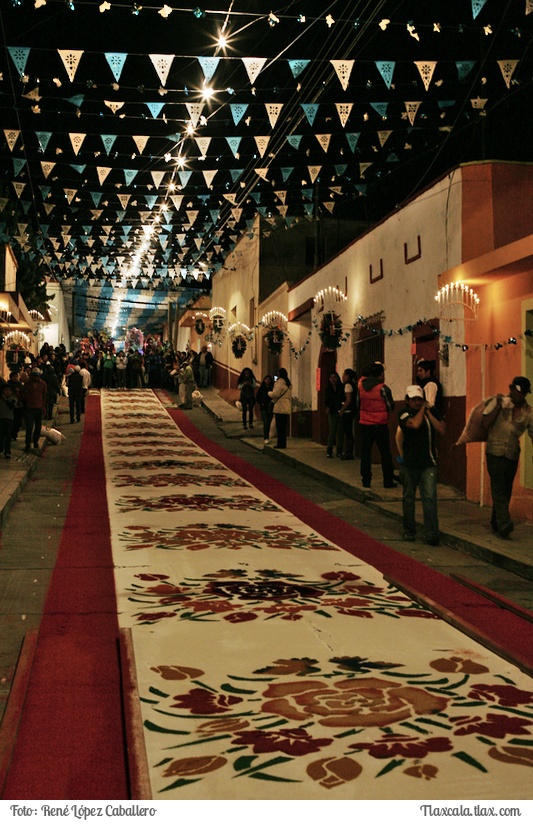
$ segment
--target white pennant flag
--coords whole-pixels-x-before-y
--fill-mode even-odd
[[[274,128],[279,117],[283,104],[277,103],[264,104],[265,105],[271,126],[271,128]]]
[[[52,162],[49,162],[41,161],[41,165],[43,173],[45,178],[48,178],[49,175],[55,166],[56,164]]]
[[[360,163],[359,166],[359,172],[361,177],[364,176],[365,171],[373,164],[371,163]]]
[[[324,200],[323,205],[330,213],[333,213],[334,207],[335,205],[333,201],[325,201]]]
[[[348,119],[350,114],[353,107],[353,103],[337,103],[336,106],[339,117],[341,124],[344,128]]]
[[[329,146],[331,138],[331,134],[317,134],[316,137],[319,143],[323,150],[327,153]]]
[[[70,205],[72,201],[76,194],[77,190],[75,189],[65,188],[64,191],[68,202]]]
[[[193,127],[197,126],[201,113],[204,107],[204,104],[198,103],[186,103],[186,107],[189,113]]]
[[[511,79],[514,72],[518,63],[518,60],[497,60],[498,64],[502,73],[502,75],[508,89],[510,89]]]
[[[75,76],[79,62],[84,51],[76,50],[57,50],[62,60],[70,80],[73,83]]]
[[[104,182],[111,170],[111,167],[100,167],[96,167],[98,178],[101,185]]]
[[[346,91],[348,87],[349,79],[355,60],[349,60],[345,61],[341,60],[332,60],[330,61],[334,68],[340,81],[344,91]]]
[[[525,15],[529,15],[533,10],[533,0],[526,0],[526,4]]]
[[[393,131],[378,131],[378,137],[381,147],[383,147],[388,138],[392,132]]]
[[[270,138],[269,136],[258,136],[260,137],[255,137],[255,141],[259,152],[261,157],[263,157],[266,151]]]
[[[104,100],[104,104],[109,107],[114,114],[124,106],[124,102],[112,101]]]
[[[236,202],[236,195],[233,193],[225,193],[224,196],[231,204],[235,204]]]
[[[11,130],[5,129],[4,132],[10,151],[12,151],[20,134],[20,130]]]
[[[267,178],[268,172],[268,168],[255,168],[254,170],[257,175],[263,179],[265,180],[269,179]]]
[[[132,137],[138,150],[141,155],[145,148],[149,138],[148,136],[141,136],[137,135]]]
[[[194,223],[199,213],[199,210],[186,210],[186,212],[189,222],[189,223],[191,227]]]
[[[177,211],[178,209],[178,212],[182,204],[183,199],[183,195],[171,195],[171,199]]]
[[[15,192],[18,198],[20,198],[26,185],[25,183],[17,182],[13,181],[12,184],[15,190]]]
[[[433,75],[435,68],[437,64],[435,61],[414,61],[418,69],[424,84],[425,90],[428,91]]]
[[[151,171],[151,176],[154,182],[154,185],[158,188],[159,188],[161,184],[165,174],[165,172],[159,171]]]
[[[204,178],[206,183],[207,187],[210,188],[213,180],[216,174],[217,174],[217,170],[211,170],[207,171],[203,171]]]
[[[161,82],[162,86],[165,86],[172,63],[174,59],[175,55],[157,54],[149,54],[150,58]]]
[[[421,104],[421,100],[417,102],[405,102],[406,111],[410,124],[413,125],[418,110]]]
[[[246,58],[241,58],[244,64],[251,84],[253,84],[255,80],[261,71],[265,64],[268,58],[260,58],[248,57]]]
[[[69,133],[69,135],[71,142],[75,155],[78,155],[80,149],[84,141],[86,134],[76,133]]]
[[[311,182],[314,183],[317,177],[320,172],[322,167],[320,166],[309,166],[308,169],[310,176]]]
[[[200,151],[200,156],[204,158],[207,154],[208,149],[211,141],[211,137],[202,137],[200,138],[196,138],[196,142],[198,147]]]
[[[232,218],[237,222],[239,222],[241,218],[243,210],[242,208],[235,208],[231,209]]]
[[[127,206],[131,197],[131,194],[118,194],[117,196],[121,205],[124,210]]]
[[[287,190],[282,190],[284,191],[276,191],[274,192],[276,196],[283,203],[281,204],[285,204],[286,200]]]

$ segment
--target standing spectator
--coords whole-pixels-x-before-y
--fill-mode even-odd
[[[490,477],[492,501],[491,527],[502,539],[508,539],[514,527],[509,510],[514,479],[517,471],[520,453],[520,438],[526,430],[533,443],[533,410],[526,401],[526,396],[532,391],[529,379],[523,376],[516,376],[510,384],[508,394],[494,396],[487,401],[484,413],[488,418],[489,431],[486,447],[486,455],[487,469]]]
[[[94,370],[95,388],[101,389],[103,386],[104,368],[103,370],[104,362],[104,354],[102,350],[99,350],[96,356],[96,360]]]
[[[11,459],[11,444],[14,420],[14,411],[16,403],[16,399],[8,383],[4,381],[0,388],[0,452],[3,452],[5,459]]]
[[[341,451],[336,454],[343,460],[354,460],[354,434],[353,430],[356,402],[356,397],[355,395],[357,383],[356,373],[352,369],[348,368],[343,371],[342,380],[344,392],[344,400],[340,408],[338,413],[341,419],[342,435],[343,443]]]
[[[116,357],[110,350],[105,355],[103,363],[103,388],[112,388],[114,385],[114,381]]]
[[[43,379],[46,384],[47,388],[46,419],[51,420],[53,416],[53,411],[60,388],[60,383],[52,363],[48,363],[45,368],[43,374]]]
[[[249,427],[253,429],[253,417],[255,402],[255,394],[256,380],[251,368],[244,368],[241,373],[238,380],[238,388],[240,391],[240,401],[242,408],[242,420],[244,429],[248,429],[247,418],[249,419]]]
[[[80,422],[81,418],[83,391],[83,377],[81,373],[81,367],[77,364],[67,377],[67,385],[69,402],[70,422],[74,424],[75,420],[74,415],[76,415],[76,422]]]
[[[397,486],[394,480],[394,469],[390,445],[390,437],[388,423],[390,413],[394,407],[394,403],[390,389],[384,382],[384,367],[382,363],[376,361],[364,372],[368,373],[359,380],[357,401],[361,436],[361,467],[362,485],[367,488],[371,486],[372,472],[371,459],[372,445],[376,443],[380,453],[384,488],[393,488]]]
[[[117,385],[119,389],[126,389],[127,385],[127,370],[128,364],[126,356],[123,350],[118,352],[116,360],[116,365]]]
[[[273,400],[273,411],[275,416],[277,435],[277,443],[274,448],[279,449],[285,449],[287,444],[287,435],[290,415],[292,410],[291,393],[291,382],[288,376],[286,369],[282,367],[278,372],[278,377],[274,384],[273,389],[268,392],[269,397]]]
[[[12,440],[17,442],[19,433],[24,417],[24,407],[21,397],[22,383],[18,372],[10,372],[8,383],[15,399],[14,416],[14,420],[12,434]]]
[[[214,358],[206,345],[202,345],[198,360],[199,382],[199,387],[201,388],[208,387],[211,382],[211,372]]]
[[[422,388],[417,385],[409,385],[406,390],[406,406],[399,412],[399,424],[403,438],[401,449],[403,496],[403,523],[405,540],[416,540],[415,503],[416,491],[419,487],[423,511],[425,535],[428,544],[437,545],[439,541],[439,532],[437,502],[437,473],[433,434],[436,432],[443,435],[447,429],[435,407],[430,408],[425,400]]]
[[[128,361],[131,372],[131,384],[133,389],[143,388],[143,382],[144,366],[143,357],[141,351],[137,351],[133,350],[129,357]]]
[[[25,452],[31,452],[32,441],[34,449],[38,448],[41,431],[43,416],[46,412],[47,389],[46,384],[41,378],[41,371],[37,368],[32,368],[31,373],[21,392],[21,397],[25,406],[25,423],[26,427],[25,446]]]
[[[273,416],[272,402],[269,396],[269,392],[272,388],[274,383],[272,376],[268,374],[263,379],[258,389],[256,396],[256,402],[259,406],[263,425],[263,435],[265,444],[270,444],[270,429]]]
[[[179,408],[192,409],[193,407],[192,393],[196,387],[196,384],[193,368],[189,360],[184,362],[181,370],[180,380],[184,387],[185,397],[183,403],[179,404]]]
[[[430,408],[434,406],[442,417],[443,414],[443,391],[442,386],[434,375],[434,366],[432,362],[428,360],[422,359],[417,362],[417,383],[424,389],[424,396]]]
[[[82,375],[83,383],[83,390],[81,398],[81,413],[84,414],[85,412],[85,408],[86,398],[89,392],[91,384],[91,375],[86,365],[86,361],[82,359],[80,362],[80,374]]]
[[[344,386],[339,374],[335,371],[330,374],[328,383],[325,393],[325,405],[328,418],[329,431],[328,438],[326,457],[331,458],[333,455],[333,448],[335,445],[337,457],[342,451],[342,434],[341,419],[339,412],[344,402],[345,398]]]

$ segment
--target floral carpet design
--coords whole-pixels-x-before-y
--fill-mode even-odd
[[[154,799],[518,799],[530,796],[533,761],[533,680],[469,638],[387,582],[378,570],[317,532],[305,522],[305,509],[296,514],[269,496],[228,467],[215,449],[216,458],[184,436],[153,391],[141,390],[131,393],[101,392],[104,449],[119,621],[131,634],[151,792]],[[138,494],[125,494],[124,486],[142,487]]]

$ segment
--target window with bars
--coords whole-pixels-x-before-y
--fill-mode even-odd
[[[354,350],[353,357],[354,368],[359,378],[363,374],[364,370],[371,364],[376,361],[384,362],[384,337],[382,334],[382,325],[383,317],[381,313],[370,318],[365,319],[364,325],[359,325],[354,328],[352,336]]]

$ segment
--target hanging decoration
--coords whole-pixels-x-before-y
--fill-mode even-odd
[[[254,335],[253,331],[245,324],[238,322],[228,327],[228,333],[230,337],[232,351],[235,357],[239,359],[242,358],[247,348],[247,342],[253,340]]]
[[[439,316],[442,317],[446,308],[455,305],[460,305],[470,310],[475,319],[477,316],[477,311],[480,301],[478,296],[465,282],[455,282],[444,285],[435,296],[435,300],[438,304],[439,308]]]
[[[273,355],[279,356],[282,352],[285,338],[288,337],[287,327],[288,319],[281,311],[273,310],[264,315],[261,320],[260,325],[267,329],[264,339],[268,350]]]
[[[205,313],[195,313],[194,318],[195,331],[199,336],[203,335],[206,329],[206,322],[209,316]]]
[[[232,351],[234,355],[237,359],[241,359],[244,355],[247,348],[247,342],[243,335],[238,335],[233,338],[231,343]]]

